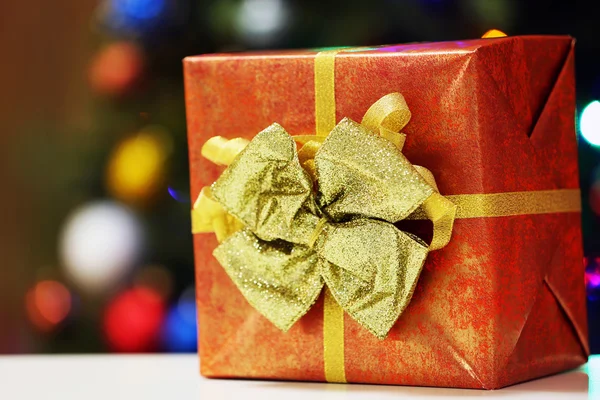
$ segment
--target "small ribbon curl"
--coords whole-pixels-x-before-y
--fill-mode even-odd
[[[203,150],[204,155],[215,162],[229,165],[215,183],[202,191],[192,213],[194,233],[215,231],[220,242],[213,254],[251,305],[281,330],[286,331],[311,308],[326,285],[337,302],[349,315],[379,338],[384,338],[409,303],[428,252],[443,247],[450,239],[456,207],[438,193],[432,174],[424,168],[412,165],[401,152],[405,136],[399,132],[411,117],[402,94],[391,93],[372,105],[360,124],[346,118],[339,122],[326,138],[311,136],[292,137],[278,124],[273,124],[258,134],[249,143],[241,139],[228,140],[218,137],[210,139]],[[399,230],[394,224],[417,211],[433,221],[434,236],[430,245],[413,234]],[[296,142],[303,144],[298,152]]]

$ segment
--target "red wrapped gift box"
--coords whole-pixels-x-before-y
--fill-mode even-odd
[[[588,353],[584,279],[579,211],[457,219],[449,245],[429,255],[411,302],[385,340],[379,340],[346,314],[343,327],[345,380],[351,382],[492,389],[573,368],[586,362]],[[403,152],[412,163],[431,169],[442,195],[453,195],[579,189],[575,127],[574,56],[572,38],[553,36],[529,36],[355,49],[338,53],[335,58],[335,111],[337,122],[346,116],[358,122],[371,104],[390,92],[402,92],[414,116],[404,131],[408,136]],[[201,156],[202,145],[212,136],[250,138],[276,121],[292,135],[315,134],[315,51],[283,51],[241,54],[221,54],[189,57],[184,60],[192,193],[193,201],[202,188],[214,182],[223,170]],[[201,371],[204,376],[316,381],[324,381],[323,298],[285,334],[250,306],[211,253],[218,244],[214,234],[196,234],[195,249]]]

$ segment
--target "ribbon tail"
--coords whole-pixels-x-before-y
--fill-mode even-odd
[[[234,233],[242,229],[243,225],[238,219],[227,213],[225,209],[217,201],[212,198],[210,187],[204,187],[201,191],[197,199],[191,212],[192,233],[205,233],[214,232],[219,242],[221,242]]]
[[[429,219],[433,224],[433,237],[429,247],[432,250],[437,250],[446,246],[450,241],[457,210],[457,206],[439,193],[433,174],[428,169],[421,166],[414,166],[419,173],[435,190],[421,205],[414,213],[410,215],[407,219]]]
[[[236,138],[229,140],[220,136],[216,136],[209,139],[203,146],[201,150],[201,155],[217,165],[230,165],[240,152],[248,145],[249,141],[243,138]]]
[[[457,206],[436,191],[420,206],[427,218],[433,222],[433,237],[429,247],[430,250],[437,250],[446,246],[450,242]]]

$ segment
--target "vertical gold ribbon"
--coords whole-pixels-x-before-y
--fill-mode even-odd
[[[326,288],[325,292],[323,326],[323,341],[325,378],[327,382],[346,383],[344,352],[344,311],[334,298],[330,291]],[[314,67],[315,101],[315,112],[316,132],[317,136],[327,136],[336,125],[335,78],[335,57],[340,50],[322,51],[316,55]]]
[[[326,286],[324,300],[323,331],[324,338],[323,341],[325,378],[327,382],[338,383],[346,383],[345,369],[344,344],[344,311],[334,298],[329,289]]]
[[[327,136],[336,125],[335,83],[335,56],[341,50],[331,50],[321,52],[316,55],[314,69],[315,97],[315,110],[316,136]]]

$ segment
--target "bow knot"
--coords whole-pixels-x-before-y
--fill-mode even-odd
[[[326,217],[322,217],[317,223],[317,224],[312,233],[308,242],[308,247],[313,248],[319,237],[324,230],[328,221]]]
[[[252,306],[282,330],[287,330],[308,311],[326,284],[335,299],[345,311],[379,338],[384,338],[409,302],[429,249],[428,245],[416,236],[398,229],[393,223],[406,218],[418,208],[427,211],[432,199],[442,199],[430,177],[414,167],[401,153],[403,135],[398,132],[406,123],[411,113],[397,111],[400,94],[390,94],[371,106],[361,125],[345,117],[323,141],[314,136],[292,138],[279,124],[273,124],[255,136],[233,160],[227,169],[196,204],[195,210],[209,205],[213,217],[202,222],[209,223],[218,214],[235,218],[243,228],[234,233],[229,232],[213,254]],[[298,152],[294,138],[305,145]],[[377,125],[380,133],[373,132]]]

